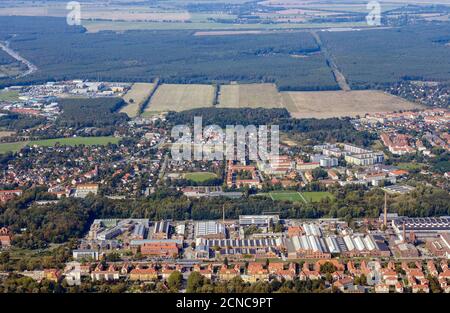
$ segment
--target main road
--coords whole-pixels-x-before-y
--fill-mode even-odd
[[[0,48],[8,54],[13,58],[22,63],[26,65],[28,69],[23,73],[22,73],[15,77],[18,78],[24,77],[33,73],[38,69],[35,65],[26,59],[22,57],[19,53],[10,48],[9,42],[7,41],[5,42],[0,42]]]

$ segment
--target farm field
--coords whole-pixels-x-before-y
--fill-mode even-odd
[[[15,134],[17,132],[11,131],[6,131],[0,130],[0,138],[7,137],[8,137]]]
[[[312,202],[318,202],[325,198],[330,197],[328,198],[333,198],[332,194],[328,192],[305,192],[285,191],[278,191],[274,192],[270,192],[269,194],[272,200],[277,201],[282,201],[301,202],[305,203]]]
[[[260,107],[265,108],[278,108],[282,107],[282,99],[275,84],[236,84],[232,85],[221,85],[220,90],[218,108],[256,108]]]
[[[77,145],[105,145],[111,143],[117,144],[119,142],[120,138],[109,136],[103,137],[79,137],[61,138],[41,140],[9,143],[0,143],[0,154],[11,152],[16,152],[27,145],[33,146],[34,145],[47,147],[49,146],[53,146],[57,143],[64,145],[74,146]]]
[[[89,33],[95,33],[107,30],[119,32],[130,30],[255,30],[300,29],[323,28],[333,28],[338,27],[349,28],[353,27],[364,28],[368,28],[367,23],[361,22],[318,23],[282,23],[266,24],[262,23],[258,24],[238,24],[211,22],[198,22],[194,21],[189,23],[183,22],[156,22],[134,21],[120,21],[98,20],[82,20],[83,26],[87,29]]]
[[[156,84],[150,83],[134,83],[131,88],[123,97],[124,100],[127,104],[119,111],[122,113],[126,113],[130,117],[134,117],[138,115],[140,108],[148,98],[153,90]]]
[[[310,92],[282,92],[284,104],[294,118],[325,118],[349,116],[354,117],[358,115],[363,116],[367,113],[383,112],[392,111],[418,109],[423,108],[423,106],[410,102],[398,97],[390,95],[381,91],[366,90],[362,91],[332,91]]]
[[[207,172],[193,172],[191,173],[185,173],[183,176],[184,179],[195,181],[193,182],[201,183],[208,180],[212,179],[217,178],[217,175],[215,173]]]
[[[163,84],[158,87],[151,99],[149,105],[145,108],[144,113],[153,112],[182,111],[197,108],[210,107],[213,105],[214,95],[214,88],[212,85],[190,84]]]

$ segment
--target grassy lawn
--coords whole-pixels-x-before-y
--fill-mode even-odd
[[[199,183],[212,179],[217,178],[217,175],[213,173],[209,172],[194,172],[190,173],[186,173],[182,176],[186,179],[191,180],[195,182]]]
[[[19,92],[17,91],[0,91],[0,101],[17,101],[19,97]]]
[[[84,145],[105,145],[109,143],[117,144],[119,142],[120,138],[109,136],[103,137],[77,137],[63,138],[40,140],[26,142],[4,143],[0,143],[0,154],[11,152],[17,152],[26,145],[35,145],[48,147],[53,146],[57,143],[64,145],[74,146],[83,144]]]
[[[332,194],[328,192],[302,192],[302,194],[307,201],[310,202],[318,202],[325,198],[330,197],[328,198],[333,199],[334,198]]]
[[[397,166],[401,169],[406,170],[419,170],[426,164],[420,163],[407,162],[403,163],[399,163]]]
[[[60,143],[62,145],[67,145],[71,146],[76,145],[105,145],[111,143],[117,144],[119,142],[120,138],[109,136],[103,137],[78,137],[62,138],[52,139],[33,141],[29,142],[29,145],[48,146],[53,146],[57,143]]]
[[[0,154],[3,154],[9,152],[17,152],[27,144],[27,142],[15,142],[13,143],[1,143],[0,146]]]
[[[283,191],[279,192],[270,192],[270,197],[275,201],[282,201],[301,202],[306,202],[305,200],[299,192],[286,192]]]

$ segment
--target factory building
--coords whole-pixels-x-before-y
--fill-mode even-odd
[[[290,239],[286,240],[286,244],[289,258],[330,258],[332,254],[340,254],[344,256],[354,257],[361,256],[389,256],[390,254],[388,247],[382,242],[369,235],[364,236],[360,235],[347,235],[343,237],[337,236],[330,236],[322,237],[315,235],[304,235],[302,236],[295,236]]]
[[[170,225],[168,221],[158,221],[160,222],[156,222],[153,229],[152,238],[155,239],[168,239],[169,237],[169,235]]]
[[[200,222],[196,222],[195,227],[195,237],[197,238],[218,239],[225,239],[226,235],[226,231],[224,225],[216,221],[202,221]]]
[[[255,226],[259,228],[268,229],[271,224],[275,224],[279,222],[279,216],[277,215],[240,215],[239,218],[239,226],[242,227]]]
[[[404,236],[409,237],[412,233],[418,238],[435,237],[441,234],[446,233],[450,233],[450,217],[424,217],[416,218],[403,217],[392,220],[392,226],[395,232],[400,236],[402,240],[405,240]]]

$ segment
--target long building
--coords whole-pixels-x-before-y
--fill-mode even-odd
[[[226,232],[225,228],[223,224],[216,221],[203,221],[199,222],[196,222],[195,227],[195,237],[198,238],[219,239],[224,239],[226,236]]]
[[[348,235],[343,237],[337,236],[329,236],[323,237],[311,234],[311,235],[296,236],[286,240],[286,244],[288,251],[288,258],[330,258],[332,254],[339,254],[350,257],[361,256],[388,256],[390,253],[386,245],[378,239],[370,235]]]
[[[416,218],[402,217],[392,220],[392,226],[396,233],[403,238],[403,235],[409,236],[412,232],[417,237],[435,237],[439,234],[444,233],[450,233],[450,217],[424,217]]]

